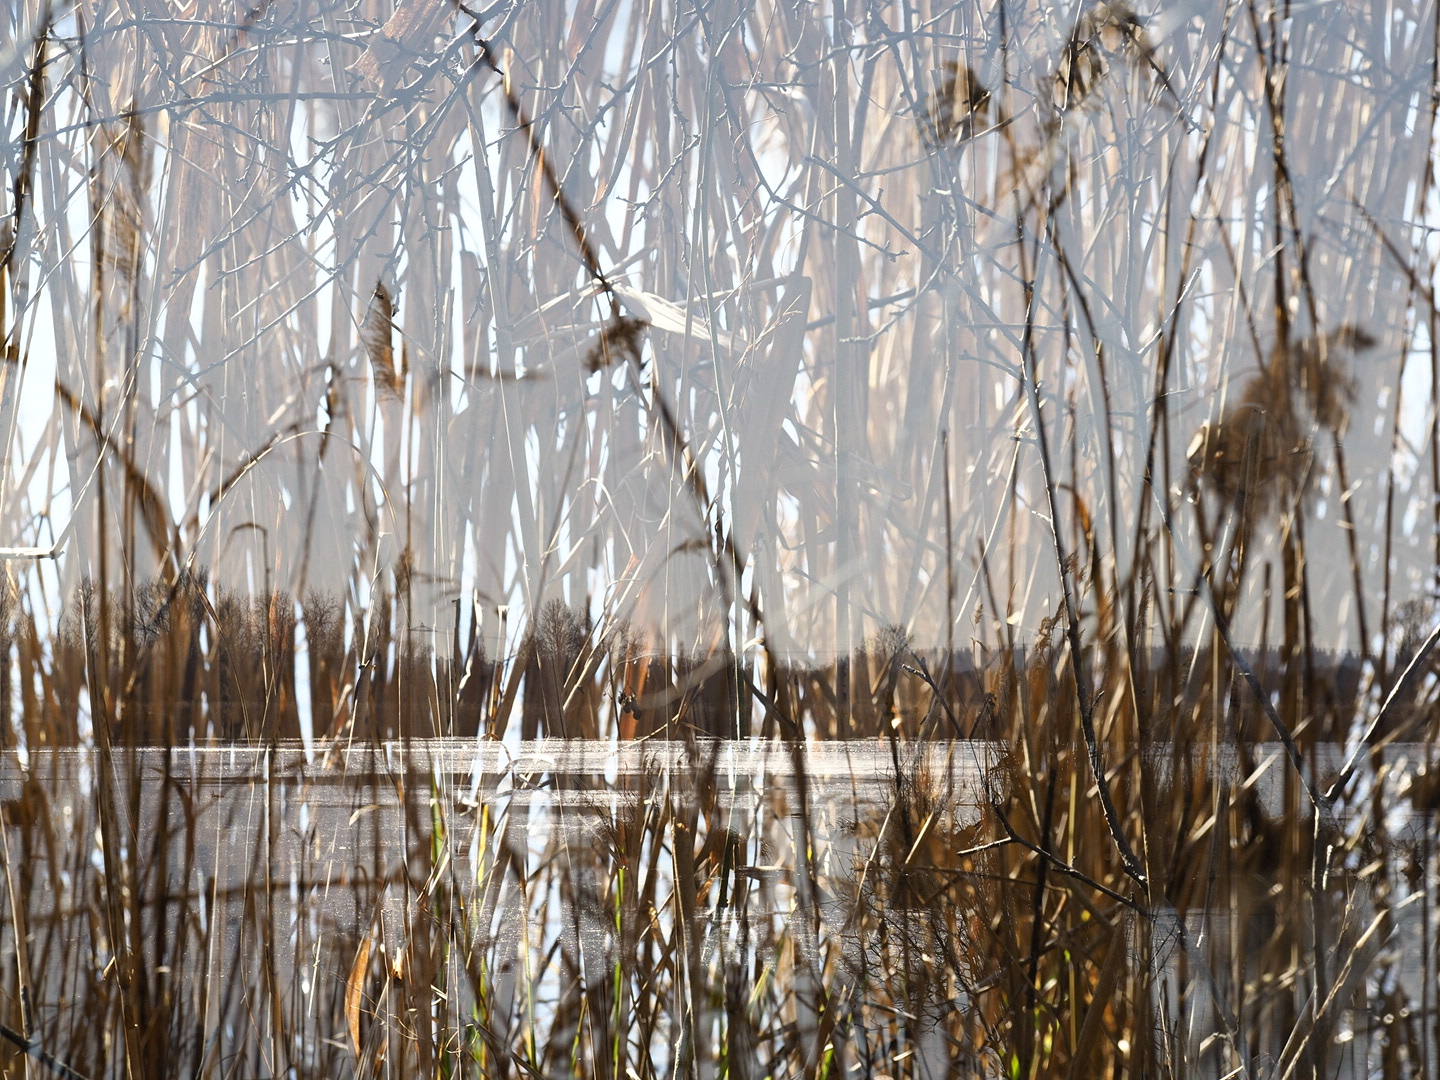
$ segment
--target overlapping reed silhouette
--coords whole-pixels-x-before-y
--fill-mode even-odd
[[[16,159],[3,248],[6,358],[0,424],[29,471],[7,470],[4,516],[24,557],[65,548],[58,572],[13,561],[5,611],[6,1029],[18,1053],[86,1075],[1094,1075],[1323,1074],[1434,1063],[1434,959],[1394,947],[1434,913],[1433,572],[1422,501],[1440,476],[1434,401],[1417,424],[1416,352],[1439,339],[1416,223],[1434,191],[1422,88],[1435,60],[1430,7],[1404,6],[1382,26],[1349,14],[1374,46],[1249,5],[1236,22],[1084,3],[1059,22],[1033,7],[868,10],[830,21],[797,9],[454,8],[336,9],[300,29],[268,6],[180,26],[93,9],[8,11],[14,42],[33,42],[12,93]],[[682,756],[620,774],[497,764],[469,784],[424,757],[434,737],[463,736],[475,754],[542,738]],[[876,747],[884,795],[838,795],[806,770],[806,747]],[[725,745],[757,738],[788,764],[787,780],[749,788],[720,766]],[[43,431],[20,416],[24,373],[54,402]],[[981,762],[978,792],[935,765],[935,747]],[[1347,475],[1366,438],[1401,468]],[[254,755],[214,790],[214,747]],[[49,316],[54,378],[29,350]],[[1416,743],[1424,760],[1401,769],[1386,743]]]

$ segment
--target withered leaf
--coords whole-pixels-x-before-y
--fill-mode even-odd
[[[399,398],[403,392],[402,377],[396,370],[392,343],[394,318],[396,307],[389,292],[383,283],[377,280],[362,328],[362,338],[378,392]]]
[[[983,121],[987,113],[991,94],[968,65],[958,61],[948,61],[942,67],[945,77],[931,97],[927,111],[935,137],[940,144],[958,144],[971,138],[975,132],[977,120]]]
[[[1244,383],[1239,401],[1229,406],[1216,421],[1203,424],[1190,442],[1186,455],[1193,475],[1227,502],[1238,499],[1260,515],[1303,495],[1310,478],[1315,433],[1322,429],[1342,434],[1355,396],[1355,383],[1346,369],[1346,355],[1375,344],[1374,338],[1362,329],[1346,324],[1334,331],[1273,350],[1263,368]]]
[[[591,373],[609,368],[618,363],[628,361],[639,365],[644,333],[649,324],[645,320],[633,317],[618,316],[602,327],[598,336],[585,353],[584,366],[587,373]]]

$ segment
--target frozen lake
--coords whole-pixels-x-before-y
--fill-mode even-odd
[[[491,994],[544,1001],[563,992],[561,953],[574,951],[578,968],[616,951],[615,913],[602,902],[616,873],[658,876],[661,901],[679,895],[678,835],[690,830],[696,859],[717,868],[688,903],[658,903],[651,916],[670,929],[683,911],[704,963],[743,919],[795,929],[796,912],[815,912],[804,949],[864,952],[855,935],[856,906],[886,838],[904,826],[912,855],[933,833],[947,857],[991,841],[979,831],[984,807],[1006,792],[1003,747],[981,742],[935,743],[922,748],[867,742],[790,747],[781,743],[611,744],[549,740],[517,745],[437,740],[308,752],[301,747],[116,750],[109,795],[99,782],[100,759],[92,750],[5,753],[0,775],[10,887],[28,932],[23,955],[36,1029],[49,1047],[79,1046],[77,1060],[116,1060],[87,1042],[85,1003],[114,957],[108,919],[123,923],[135,968],[158,989],[170,988],[184,1075],[199,1075],[227,1061],[285,1060],[353,1069],[355,1037],[384,1040],[373,1018],[396,1018],[401,986],[439,935],[450,949],[427,976],[430,989],[448,965],[445,999],[460,1018],[472,1011],[478,957]],[[1218,1020],[1210,995],[1233,975],[1220,970],[1213,985],[1171,939],[1152,956],[1198,1062],[1213,1054]],[[1265,814],[1279,814],[1294,793],[1279,746],[1251,747],[1252,772],[1227,750],[1211,770],[1232,793],[1253,792]],[[1387,942],[1393,979],[1411,982],[1422,975],[1429,906],[1400,904]],[[1224,906],[1186,913],[1193,948],[1226,954],[1237,928]],[[1403,792],[1430,750],[1414,744],[1387,749],[1389,789]],[[1428,817],[1396,812],[1386,824],[1401,844],[1426,845]],[[1342,1031],[1354,1076],[1367,1053],[1362,1014]],[[96,806],[115,800],[114,855],[107,863]],[[106,911],[96,882],[125,880],[123,914]],[[1339,769],[1344,755],[1337,748],[1314,757],[1322,783]],[[14,908],[7,906],[2,950],[15,956]],[[908,919],[924,901],[894,901],[887,917]],[[1157,751],[1151,766],[1163,778],[1174,764]],[[1387,872],[1405,889],[1400,866]]]

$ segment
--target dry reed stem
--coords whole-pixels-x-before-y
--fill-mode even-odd
[[[573,11],[462,12],[474,25],[359,7],[293,32],[263,9],[162,31],[85,9],[79,54],[51,30],[43,94],[14,90],[32,230],[7,239],[5,338],[19,343],[45,314],[13,292],[22,260],[54,312],[95,312],[56,332],[61,419],[4,504],[17,536],[39,533],[49,496],[94,474],[56,596],[98,579],[83,644],[37,627],[48,578],[26,586],[12,637],[25,747],[81,745],[94,722],[123,774],[129,748],[295,736],[303,699],[326,751],[447,732],[621,739],[745,735],[758,708],[800,776],[773,817],[739,832],[700,750],[658,814],[625,811],[531,852],[472,806],[488,870],[479,907],[442,887],[455,833],[406,802],[404,964],[388,951],[358,1037],[341,961],[306,1014],[273,966],[179,997],[164,972],[166,854],[132,848],[107,883],[79,850],[66,857],[126,981],[73,984],[144,1066],[166,1071],[166,1025],[210,1024],[254,991],[253,1019],[233,1051],[186,1046],[195,1076],[267,1062],[330,1075],[343,1055],[308,1038],[328,1024],[403,1071],[657,1072],[651,1048],[682,1039],[671,1064],[753,1073],[878,1072],[902,1044],[916,1073],[940,1045],[975,1073],[1244,1072],[1265,1052],[1298,1069],[1325,1064],[1347,989],[1379,969],[1325,918],[1332,904],[1391,906],[1345,859],[1398,864],[1339,831],[1329,858],[1303,837],[1322,779],[1308,763],[1326,741],[1429,723],[1416,661],[1382,705],[1319,651],[1317,614],[1383,572],[1382,638],[1409,584],[1389,564],[1429,549],[1376,501],[1365,464],[1374,377],[1357,363],[1353,397],[1324,327],[1400,326],[1393,284],[1366,253],[1313,228],[1336,205],[1296,166],[1294,131],[1338,148],[1337,189],[1383,220],[1419,221],[1405,182],[1417,169],[1367,80],[1319,81],[1346,68],[1330,37],[1251,5],[1245,23],[1149,28],[1121,5],[1081,5],[1057,33],[1032,9],[846,12],[828,24],[786,7],[742,12],[733,25],[583,4]],[[894,765],[891,801],[860,834],[860,951],[830,921],[825,843],[834,805],[801,769],[807,740],[883,740]],[[989,777],[980,827],[951,833],[911,748],[968,729],[1004,741],[1006,787]],[[1278,821],[1180,751],[1231,746],[1243,761],[1266,723],[1286,742],[1290,789]],[[1203,1051],[1159,1032],[1168,905],[1185,959],[1215,999],[1222,1050]],[[1182,492],[1190,401],[1213,386],[1215,443],[1200,455],[1200,491],[1246,515],[1230,551]],[[277,943],[280,879],[266,869],[229,925]],[[976,535],[977,661],[956,654],[958,552],[971,550]],[[141,805],[138,773],[119,776],[100,807],[106,859],[125,811]],[[553,904],[570,922],[505,955],[493,927],[526,924]],[[1422,58],[1387,24],[1367,47],[1405,79]],[[1228,899],[1263,938],[1188,935]],[[362,909],[402,879],[378,865],[342,883]],[[100,1033],[76,1032],[74,1063],[92,1074],[116,1059]],[[252,857],[275,851],[281,795],[267,785]],[[1345,510],[1320,518],[1334,491],[1314,432],[1327,429]],[[68,256],[89,230],[103,274],[87,284]],[[97,199],[87,225],[64,213],[65,178]],[[228,929],[213,924],[173,946],[221,951]],[[1248,122],[1270,135],[1258,170],[1242,154]],[[1241,430],[1240,411],[1263,401],[1275,426]],[[620,310],[622,272],[653,314]],[[1209,610],[1223,631],[1194,646],[1196,614]],[[178,925],[200,917],[187,869]],[[1243,317],[1262,375],[1245,382]],[[400,27],[428,28],[414,44],[382,40]],[[1279,506],[1292,511],[1282,537],[1264,531]],[[1384,538],[1354,535],[1382,515]]]

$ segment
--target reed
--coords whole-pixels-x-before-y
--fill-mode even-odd
[[[0,245],[5,582],[0,587],[0,792],[5,880],[0,1007],[4,1067],[79,1076],[985,1077],[1427,1075],[1436,1068],[1436,579],[1426,503],[1440,487],[1431,169],[1440,15],[1421,2],[1320,20],[1281,6],[1139,11],[1122,4],[789,8],[366,3],[307,14],[201,5],[183,22],[45,2],[6,8],[7,182]]]

